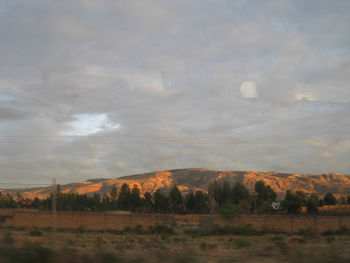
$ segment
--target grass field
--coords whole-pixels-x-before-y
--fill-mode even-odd
[[[165,227],[145,231],[141,228],[131,229],[127,228],[122,231],[84,231],[84,229],[70,230],[58,229],[55,240],[51,230],[35,230],[6,228],[0,229],[1,236],[0,257],[0,262],[19,262],[23,263],[38,262],[101,262],[105,263],[116,262],[257,262],[350,262],[350,235],[335,235],[331,233],[327,235],[315,235],[307,231],[298,235],[276,234],[254,235],[250,234],[244,235],[202,235],[195,231],[184,231],[178,227],[172,228]]]

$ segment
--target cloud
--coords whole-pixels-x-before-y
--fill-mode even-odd
[[[74,120],[66,124],[69,128],[67,131],[63,131],[63,135],[72,136],[85,136],[101,132],[119,128],[120,126],[119,124],[110,122],[106,114],[78,114],[80,115],[75,115],[75,120]]]
[[[80,0],[68,1],[30,1],[16,0],[0,4],[0,144],[1,177],[9,181],[38,182],[57,175],[61,183],[95,177],[113,177],[152,170],[191,167],[233,170],[246,169],[317,173],[331,171],[349,174],[349,162],[348,131],[350,127],[349,83],[350,77],[348,1],[266,1],[202,1],[200,5],[195,1],[160,2],[109,1]],[[244,97],[256,97],[252,101]]]

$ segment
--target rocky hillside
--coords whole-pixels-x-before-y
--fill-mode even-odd
[[[176,184],[183,193],[190,191],[202,190],[206,191],[211,181],[216,180],[220,182],[227,181],[231,183],[240,182],[244,183],[250,191],[254,191],[255,182],[261,180],[272,187],[280,197],[288,190],[297,191],[303,191],[306,193],[323,193],[330,192],[338,195],[343,194],[347,195],[350,194],[350,176],[338,174],[306,175],[271,172],[243,171],[216,171],[201,169],[177,169],[179,170],[160,171],[142,174],[127,176],[116,179],[97,179],[63,185],[61,187],[62,192],[67,193],[92,194],[97,193],[103,194],[110,191],[114,185],[119,189],[123,183],[127,183],[131,187],[136,184],[140,188],[142,193],[148,192],[154,192],[158,189],[169,190],[172,185]],[[14,196],[19,193],[24,197],[32,198],[36,197],[43,198],[47,196],[53,189],[49,187],[44,188],[14,189],[2,190]]]

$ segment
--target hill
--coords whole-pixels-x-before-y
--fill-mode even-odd
[[[96,193],[103,194],[109,192],[115,186],[119,189],[124,182],[131,186],[136,185],[140,188],[141,193],[149,192],[153,193],[158,189],[162,189],[167,192],[175,183],[183,193],[191,191],[201,190],[206,191],[210,183],[214,180],[221,182],[226,181],[232,183],[241,182],[252,192],[254,189],[255,182],[261,180],[272,187],[272,188],[279,196],[283,196],[287,190],[298,191],[302,191],[306,193],[323,193],[330,192],[339,195],[343,194],[347,195],[350,194],[350,176],[339,174],[325,174],[319,175],[305,174],[307,175],[272,172],[244,171],[217,171],[202,169],[176,169],[178,170],[158,171],[149,173],[126,176],[115,179],[97,179],[61,185],[61,191],[65,193],[92,194]],[[14,196],[18,193],[23,197],[27,197],[32,199],[36,197],[41,198],[47,197],[52,192],[52,187],[46,187],[42,188],[16,189],[10,189],[2,190]]]

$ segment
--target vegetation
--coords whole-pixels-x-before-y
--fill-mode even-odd
[[[180,224],[174,227],[166,227],[152,228],[143,230],[138,227],[131,228],[127,232],[93,231],[78,234],[68,230],[56,233],[55,247],[52,243],[52,231],[42,230],[42,236],[28,235],[27,230],[11,229],[0,229],[0,262],[33,262],[37,263],[64,262],[103,262],[107,263],[118,262],[169,262],[173,263],[180,262],[292,262],[349,262],[350,258],[348,246],[350,240],[350,236],[329,231],[323,235],[316,235],[306,229],[298,234],[289,235],[281,233],[277,234],[261,235],[250,231],[246,233],[233,231],[229,233],[223,231],[223,235],[194,235],[190,236],[184,233],[185,228]]]
[[[146,192],[142,197],[140,190],[137,185],[133,185],[131,189],[128,184],[123,184],[119,190],[114,186],[110,192],[102,195],[96,193],[91,196],[85,194],[69,193],[62,193],[58,184],[55,194],[57,201],[57,210],[80,211],[107,211],[116,210],[129,211],[137,213],[171,213],[184,214],[189,213],[198,214],[219,213],[226,219],[230,220],[234,217],[242,213],[270,213],[284,211],[291,214],[296,214],[300,212],[302,206],[306,206],[309,213],[318,213],[318,206],[327,205],[333,205],[337,203],[337,200],[332,193],[327,193],[323,199],[319,199],[315,194],[308,197],[302,191],[292,192],[288,190],[282,203],[281,209],[272,209],[272,203],[276,201],[277,195],[270,186],[266,185],[262,180],[255,183],[255,193],[249,193],[248,189],[240,182],[230,185],[226,180],[222,183],[215,181],[209,184],[208,193],[200,191],[190,192],[184,197],[176,185],[173,186],[168,193],[160,189],[153,193]],[[34,198],[34,200],[24,199],[18,194],[15,199],[8,195],[0,193],[0,208],[30,208],[44,210],[51,210],[53,194],[45,199]],[[350,200],[342,197],[338,203],[344,203]]]

